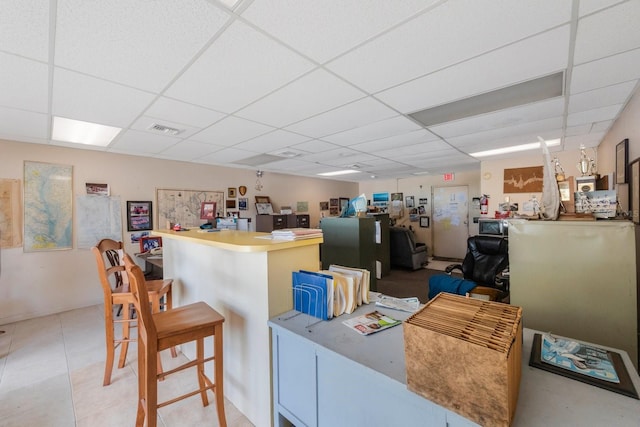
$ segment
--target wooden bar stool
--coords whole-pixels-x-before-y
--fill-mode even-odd
[[[139,380],[138,391],[139,396],[136,422],[136,426],[143,426],[146,417],[148,427],[155,427],[157,423],[157,409],[195,395],[200,394],[204,407],[209,404],[207,390],[214,390],[219,424],[222,427],[226,426],[223,389],[223,327],[224,317],[204,302],[199,302],[157,313],[152,313],[149,305],[143,272],[131,259],[127,254],[123,260],[130,278],[131,290],[134,297],[134,304],[138,312],[138,376]],[[196,374],[199,388],[195,390],[158,404],[158,380],[190,367],[196,367]],[[196,359],[166,372],[158,372],[157,367],[158,352],[173,346],[184,344],[196,340]],[[214,357],[204,358],[204,338],[212,336],[214,344]],[[204,363],[214,361],[215,384],[205,374]]]
[[[136,342],[135,338],[130,338],[130,329],[135,326],[136,319],[132,318],[132,314],[129,308],[134,303],[133,296],[130,291],[129,280],[122,258],[124,254],[123,242],[110,239],[102,239],[96,246],[92,248],[96,261],[104,298],[105,335],[106,341],[106,353],[105,371],[103,381],[103,387],[110,384],[116,347],[121,346],[118,368],[123,368],[125,364],[129,342]],[[172,303],[172,279],[146,281],[148,300],[152,302],[153,312],[159,312],[161,308],[160,300],[164,297],[165,301],[164,309],[171,309]],[[122,316],[120,320],[114,319],[114,309],[116,305],[121,305]],[[122,324],[122,338],[115,338],[115,324]],[[173,357],[178,356],[173,346],[170,351]],[[110,264],[104,261],[106,257]],[[162,370],[160,364],[157,369]]]

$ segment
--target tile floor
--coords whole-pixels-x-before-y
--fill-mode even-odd
[[[0,427],[29,426],[68,427],[72,426],[83,427],[131,426],[135,424],[137,392],[137,348],[135,343],[129,346],[127,364],[121,370],[114,366],[111,385],[102,387],[105,353],[102,305],[89,307],[1,326],[5,333],[0,335]],[[159,410],[158,427],[218,425],[215,403],[203,408],[200,397],[192,397]],[[195,386],[195,370],[188,369],[167,379],[159,385],[159,398],[165,400]],[[225,399],[225,410],[228,425],[236,427],[253,426],[230,402]],[[163,365],[166,370],[184,360],[182,353],[174,360],[166,350],[162,355]],[[119,353],[119,347],[116,354],[116,364]]]

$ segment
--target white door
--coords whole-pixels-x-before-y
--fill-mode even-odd
[[[466,253],[466,243],[469,235],[468,216],[469,209],[468,196],[468,186],[453,186],[451,187],[437,187],[433,188],[432,200],[433,235],[434,257],[450,259],[463,259]]]

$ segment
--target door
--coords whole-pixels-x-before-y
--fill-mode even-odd
[[[432,200],[433,236],[434,257],[438,258],[455,259],[463,259],[466,253],[466,243],[469,235],[468,216],[469,207],[468,200],[468,186],[452,186],[450,187],[437,187],[433,188]]]

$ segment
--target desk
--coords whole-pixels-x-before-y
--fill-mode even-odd
[[[270,426],[272,421],[271,387],[270,332],[267,322],[272,317],[292,309],[292,272],[300,269],[319,270],[319,248],[322,238],[318,238],[295,241],[278,241],[261,239],[268,234],[244,231],[224,230],[218,232],[200,233],[196,230],[181,232],[159,230],[152,233],[163,237],[163,259],[165,275],[174,279],[173,296],[174,307],[203,300],[224,316],[224,352],[225,396],[257,427]],[[194,346],[183,346],[182,351],[191,359],[195,353]]]
[[[145,261],[145,266],[144,275],[147,280],[163,279],[163,255],[153,255],[147,252],[135,254],[135,256]]]
[[[368,336],[361,336],[342,324],[342,320],[371,311],[374,307],[366,304],[350,315],[344,315],[329,321],[321,321],[292,311],[273,318],[268,322],[272,329],[274,425],[281,426],[292,424],[313,427],[345,425],[374,427],[379,426],[477,426],[473,422],[408,390],[406,384],[402,325]],[[541,426],[545,425],[640,426],[640,401],[528,366],[534,330],[524,329],[524,336],[521,386],[513,426]],[[640,391],[640,380],[626,352],[615,350],[621,354],[636,389]],[[402,320],[408,317],[407,313],[376,307],[380,311]]]

